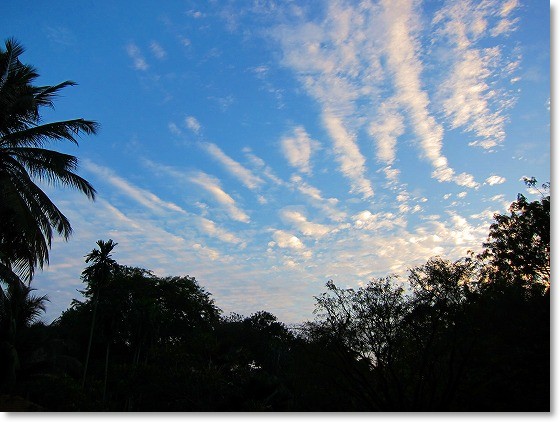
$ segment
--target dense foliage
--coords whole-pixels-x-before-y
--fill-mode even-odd
[[[549,268],[548,211],[549,196],[530,203],[522,195],[512,204],[510,216],[496,215],[483,253],[453,262],[438,257],[410,270],[407,280],[392,276],[373,280],[359,289],[342,289],[329,281],[323,294],[316,298],[316,320],[289,328],[265,310],[246,317],[235,314],[223,316],[210,295],[191,277],[158,277],[148,270],[120,265],[111,256],[116,243],[99,241],[96,249],[86,256],[89,264],[83,272],[84,301],[76,301],[50,326],[32,321],[44,305],[44,298],[30,297],[30,290],[1,296],[2,311],[21,315],[11,343],[18,365],[3,364],[2,393],[25,398],[41,409],[63,411],[538,411],[550,410],[550,281],[543,268]],[[533,242],[532,265],[513,265],[501,242],[514,232]],[[539,232],[531,234],[528,226]]]

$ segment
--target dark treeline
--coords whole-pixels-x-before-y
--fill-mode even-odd
[[[329,280],[325,292],[316,298],[315,320],[289,327],[265,309],[250,316],[224,315],[207,291],[191,276],[159,277],[148,270],[120,264],[113,256],[119,246],[112,240],[101,240],[85,258],[82,296],[49,325],[40,321],[49,299],[35,294],[31,284],[35,271],[47,264],[53,236],[69,237],[72,228],[68,220],[34,181],[73,188],[94,199],[96,190],[76,173],[78,158],[44,148],[49,143],[63,141],[77,142],[77,135],[96,133],[97,124],[84,118],[44,124],[40,117],[41,107],[51,107],[60,90],[74,84],[68,81],[52,86],[35,86],[36,69],[19,61],[23,48],[14,40],[7,40],[0,54],[0,411],[32,410],[55,411],[550,411],[550,199],[548,183],[544,185],[540,200],[529,202],[521,193],[505,215],[497,214],[481,251],[454,262],[437,257],[410,270],[407,280],[394,276],[373,280],[360,289],[342,289]],[[525,183],[538,191],[536,179],[530,178]]]
[[[44,298],[34,298],[28,288],[18,291],[8,289],[1,302],[2,344],[2,394],[20,397],[47,411],[548,411],[550,406],[549,195],[531,203],[520,194],[508,215],[497,215],[482,253],[453,262],[437,257],[411,270],[406,281],[392,276],[373,280],[360,289],[342,289],[329,281],[323,294],[316,298],[316,320],[289,328],[266,310],[249,316],[223,315],[208,293],[191,277],[158,277],[144,269],[119,265],[111,256],[116,243],[100,241],[86,259],[89,264],[83,271],[83,301],[75,301],[53,324],[32,323],[44,304]]]

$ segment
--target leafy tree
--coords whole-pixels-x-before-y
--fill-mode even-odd
[[[84,290],[85,302],[74,301],[71,307],[55,323],[57,331],[63,341],[74,341],[78,348],[75,356],[89,355],[87,372],[88,388],[82,391],[90,397],[90,404],[93,408],[109,410],[181,410],[178,404],[190,401],[185,396],[190,391],[203,392],[200,381],[194,381],[192,376],[217,376],[204,373],[214,367],[210,359],[215,327],[219,320],[220,310],[215,306],[210,294],[200,287],[194,277],[157,277],[148,270],[120,265],[113,262],[107,246],[110,242],[101,242],[95,252],[88,255],[90,264],[84,271],[83,281],[87,284]],[[105,281],[100,282],[102,271],[95,271],[101,261],[109,264]],[[211,398],[205,398],[204,402],[210,410]],[[154,385],[159,385],[155,392]],[[192,408],[185,405],[184,409]]]
[[[344,377],[352,379],[351,383],[344,383],[356,397],[360,397],[364,405],[373,410],[390,410],[404,399],[401,382],[396,376],[394,366],[399,332],[407,314],[410,312],[409,305],[404,289],[396,283],[395,276],[371,280],[365,287],[357,289],[339,289],[331,280],[327,285],[327,292],[316,298],[317,303],[315,312],[319,315],[319,322],[324,328],[319,331],[326,339],[335,352]]]
[[[330,338],[329,345],[336,354],[342,377],[348,380],[341,384],[362,401],[357,406],[370,410],[393,411],[445,410],[453,406],[460,382],[468,363],[468,354],[472,344],[471,330],[468,321],[463,314],[463,307],[472,294],[470,287],[473,275],[473,267],[470,261],[449,262],[440,258],[433,258],[424,265],[411,269],[407,285],[392,277],[373,280],[364,287],[357,289],[339,289],[331,281],[327,285],[328,292],[317,298],[317,309],[323,338]]]
[[[510,215],[495,214],[495,223],[491,224],[488,239],[483,245],[485,249],[479,256],[483,261],[486,278],[492,281],[515,282],[527,287],[548,287],[550,283],[550,196],[541,192],[541,200],[529,202],[524,195],[518,194],[517,200],[510,205]],[[525,183],[530,187],[535,187],[537,182],[534,178],[526,178]],[[543,188],[546,193],[549,185],[544,183]]]
[[[40,112],[43,107],[54,107],[54,99],[62,89],[76,84],[70,80],[51,86],[35,86],[34,81],[39,76],[34,67],[20,63],[19,58],[24,51],[23,47],[13,39],[7,39],[4,49],[0,49],[0,263],[10,268],[24,280],[30,281],[36,267],[42,268],[49,259],[49,251],[54,232],[67,239],[72,231],[71,223],[34,181],[70,187],[79,190],[92,200],[96,192],[90,183],[75,173],[78,162],[77,157],[44,148],[46,144],[56,141],[66,140],[76,144],[79,133],[94,134],[97,130],[97,124],[92,121],[80,119],[43,123]]]
[[[471,351],[476,341],[476,337],[471,320],[465,312],[467,304],[477,297],[477,285],[475,277],[475,267],[470,259],[463,259],[453,262],[435,256],[424,264],[411,269],[407,278],[412,292],[409,301],[410,311],[401,327],[395,367],[401,378],[407,400],[406,406],[415,410],[449,410],[455,407],[459,389],[469,365]]]
[[[540,200],[529,202],[524,195],[519,194],[516,201],[511,204],[509,215],[496,214],[483,252],[478,256],[481,267],[480,276],[480,295],[470,302],[468,311],[478,332],[478,339],[471,369],[468,373],[463,394],[468,393],[471,400],[478,404],[476,410],[525,411],[542,411],[550,409],[550,206],[549,183],[543,184],[540,190],[535,178],[525,178],[526,185],[542,194]],[[467,409],[470,403],[464,403]]]

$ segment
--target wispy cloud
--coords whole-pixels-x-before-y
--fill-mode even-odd
[[[397,227],[406,227],[406,220],[401,216],[397,216],[389,212],[382,212],[374,214],[367,210],[365,210],[351,217],[354,222],[354,227],[357,229],[377,232],[382,229],[391,230]]]
[[[242,210],[238,208],[234,199],[223,190],[218,179],[203,172],[199,171],[188,178],[189,181],[201,187],[212,195],[217,202],[224,207],[230,218],[236,221],[247,223],[250,221],[249,216]]]
[[[300,239],[296,236],[290,233],[283,230],[275,230],[272,235],[272,239],[273,238],[276,245],[281,248],[286,248],[294,250],[300,250],[305,249],[305,246]],[[273,244],[268,246],[274,246]]]
[[[244,184],[248,188],[252,190],[256,189],[265,182],[260,177],[256,176],[249,170],[227,155],[216,145],[212,143],[201,143],[201,145],[208,153],[225,167],[228,172],[229,172]]]
[[[154,171],[167,175],[173,178],[180,184],[189,183],[193,183],[201,187],[212,196],[212,197],[224,210],[229,217],[233,220],[248,223],[250,218],[243,210],[239,209],[234,199],[222,189],[220,181],[215,177],[207,174],[201,171],[191,172],[184,172],[172,167],[145,159],[141,161]],[[207,204],[202,205],[198,201],[197,204],[202,206],[205,213],[207,212]]]
[[[286,207],[279,211],[280,217],[284,223],[291,225],[304,235],[312,237],[316,239],[320,238],[329,233],[332,230],[328,226],[308,221],[306,216],[299,210],[293,207]]]
[[[317,148],[319,143],[311,138],[302,126],[297,126],[294,130],[292,135],[283,137],[281,140],[282,151],[291,166],[297,168],[301,173],[311,174],[311,163],[310,161],[313,150]]]
[[[369,198],[373,196],[374,192],[370,181],[366,178],[365,174],[366,170],[365,159],[359,150],[355,136],[347,131],[340,118],[329,112],[323,114],[323,120],[334,142],[334,149],[337,161],[339,162],[341,171],[351,182],[351,193],[356,193],[361,194],[363,198]]]
[[[519,21],[519,18],[511,18],[510,15],[513,11],[519,7],[519,3],[518,0],[507,0],[503,2],[503,3],[498,15],[500,18],[498,22],[495,26],[491,31],[491,35],[495,37],[504,34],[508,34],[513,31],[517,29],[516,26]]]
[[[422,83],[423,63],[419,54],[420,34],[419,10],[413,0],[383,1],[378,3],[362,2],[358,5],[350,2],[338,1],[329,3],[328,11],[321,22],[306,22],[291,26],[284,25],[277,28],[275,34],[283,49],[283,63],[295,70],[304,87],[322,105],[322,121],[333,142],[333,152],[341,172],[350,182],[352,193],[360,194],[364,199],[372,197],[374,190],[369,180],[366,159],[360,150],[356,134],[364,122],[370,121],[369,132],[376,140],[378,161],[385,165],[385,175],[395,184],[399,169],[393,168],[396,156],[396,141],[405,131],[404,111],[410,118],[411,126],[416,133],[421,154],[433,167],[432,177],[440,181],[452,181],[460,185],[473,187],[477,184],[465,173],[457,176],[443,153],[444,128],[430,112],[430,98]],[[391,82],[394,90],[393,98],[379,105],[380,92],[387,89],[387,82]],[[383,58],[386,64],[381,66]]]
[[[383,103],[379,108],[378,112],[379,116],[378,119],[370,124],[369,131],[370,135],[376,139],[377,143],[377,159],[382,162],[388,165],[392,165],[396,157],[396,148],[397,138],[404,133],[404,118],[398,110],[394,101],[389,100]]]
[[[357,6],[343,2],[330,2],[323,22],[307,22],[292,26],[282,25],[276,28],[274,34],[283,48],[283,61],[285,65],[295,70],[305,89],[318,101],[322,108],[322,121],[333,142],[333,150],[341,172],[350,182],[352,192],[367,198],[373,197],[373,188],[367,177],[366,161],[358,146],[355,131],[361,124],[357,109],[361,107],[366,114],[370,101],[382,78],[382,69],[379,62],[380,50],[377,40],[382,36],[377,25],[372,24],[376,19],[376,7],[369,2],[362,2]],[[363,106],[358,106],[358,100],[362,100]]]
[[[500,45],[476,48],[481,40],[489,36],[505,36],[515,30],[515,19],[510,20],[509,16],[518,6],[517,1],[493,2],[464,1],[448,2],[437,12],[433,20],[435,40],[445,43],[453,50],[451,56],[454,60],[439,90],[439,94],[443,99],[443,111],[450,118],[452,129],[461,127],[477,136],[478,140],[471,142],[471,145],[491,149],[505,140],[505,125],[507,121],[504,110],[512,105],[512,100],[504,99],[504,95],[498,95],[495,86],[496,77],[500,73],[509,78],[519,64],[519,57],[513,54],[513,59],[504,59]],[[495,27],[490,27],[496,16],[500,18]]]
[[[209,219],[203,217],[199,217],[196,219],[197,225],[202,232],[210,236],[217,238],[223,242],[235,244],[245,244],[239,237],[223,228],[217,226],[215,222]]]
[[[149,67],[147,63],[138,46],[133,43],[129,43],[126,47],[126,51],[129,57],[132,59],[134,68],[138,70],[146,71]]]
[[[153,40],[150,44],[150,49],[152,53],[157,59],[162,60],[166,58],[167,57],[167,53],[159,43]]]
[[[317,188],[304,181],[300,175],[293,175],[290,180],[298,191],[307,199],[309,203],[323,212],[325,216],[333,221],[340,222],[346,218],[346,213],[337,209],[336,205],[340,202],[335,198],[324,198],[321,191]]]
[[[172,122],[171,122],[169,123],[168,124],[168,128],[170,132],[174,135],[181,135],[182,132],[176,124]]]
[[[185,126],[189,129],[196,134],[199,134],[201,130],[201,126],[198,120],[193,116],[187,116],[185,119]]]
[[[486,179],[485,184],[487,184],[491,186],[505,183],[506,179],[503,177],[495,175],[492,175]]]
[[[205,17],[205,14],[202,12],[198,10],[191,9],[186,12],[185,12],[187,16],[191,17],[195,19],[200,19]]]
[[[196,251],[213,261],[214,261],[220,258],[221,256],[220,252],[217,250],[201,244],[199,243],[195,243],[192,245],[192,249]]]
[[[416,32],[419,27],[418,12],[415,8],[416,3],[411,0],[400,0],[396,1],[382,0],[383,13],[387,34],[385,38],[388,67],[394,75],[393,81],[396,91],[396,100],[409,112],[414,130],[420,139],[420,146],[424,157],[429,160],[433,167],[432,177],[442,182],[447,181],[453,181],[462,186],[475,186],[472,176],[466,173],[456,176],[454,171],[448,164],[448,159],[442,154],[444,129],[431,114],[429,108],[430,102],[428,94],[422,87],[421,75],[424,67],[418,53],[419,38]]]
[[[415,131],[419,137],[423,155],[431,162],[434,169],[433,176],[439,181],[450,181],[455,173],[448,165],[447,160],[442,154],[443,129],[435,120],[428,110],[429,102],[428,94],[422,89],[421,74],[423,67],[417,52],[418,42],[413,33],[414,28],[418,28],[417,13],[411,0],[402,0],[394,1],[382,0],[383,14],[387,32],[385,37],[388,66],[394,76],[393,82],[397,91],[396,98],[403,107],[409,112]]]
[[[84,168],[111,184],[136,202],[156,212],[161,213],[166,210],[186,214],[186,211],[176,204],[172,202],[164,201],[156,195],[149,191],[138,187],[118,176],[110,169],[96,164],[91,161],[86,159],[84,162]]]
[[[73,32],[66,27],[56,26],[57,27],[48,26],[46,29],[47,36],[50,41],[56,44],[66,47],[75,45],[77,41],[75,36]]]
[[[253,166],[263,173],[261,174],[271,181],[277,186],[284,186],[288,184],[276,175],[271,167],[267,165],[265,161],[261,158],[254,154],[250,148],[246,147],[242,150]]]
[[[459,186],[463,186],[471,188],[478,188],[480,184],[476,182],[473,175],[466,173],[462,173],[456,176],[455,176],[454,180]]]

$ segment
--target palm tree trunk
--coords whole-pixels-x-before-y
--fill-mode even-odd
[[[110,342],[107,342],[106,354],[105,365],[104,384],[103,391],[103,401],[104,405],[106,401],[106,392],[108,373],[108,366],[109,358],[110,346]]]
[[[99,294],[97,293],[94,304],[94,308],[93,313],[89,339],[87,352],[85,364],[84,368],[84,372],[82,382],[82,390],[84,389],[87,372],[91,349],[94,329],[96,316],[97,311],[98,299]]]

